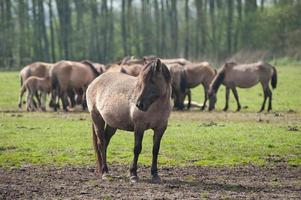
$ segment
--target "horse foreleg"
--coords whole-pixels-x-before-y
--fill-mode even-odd
[[[226,101],[225,106],[223,109],[223,111],[227,111],[229,102],[230,90],[230,88],[228,87],[226,87],[225,97]]]
[[[138,159],[142,149],[142,143],[144,132],[144,131],[139,130],[135,130],[134,136],[135,138],[134,155],[134,156],[130,169],[130,181],[132,182],[136,182],[138,181],[137,170],[137,165]]]
[[[239,100],[238,94],[235,86],[234,88],[233,86],[232,91],[233,93],[237,103],[237,110],[235,111],[240,111],[241,107]]]
[[[42,92],[41,95],[41,107],[42,111],[46,111],[46,97],[47,93],[46,92]]]
[[[28,89],[27,94],[26,106],[26,110],[29,111],[30,111],[30,102],[31,104],[30,96],[30,92]]]
[[[34,110],[33,103],[33,97],[34,95],[32,91],[28,90],[27,99],[27,107],[26,105],[27,111],[33,111]]]
[[[164,128],[156,130],[154,130],[153,141],[153,148],[152,155],[153,153],[152,162],[151,173],[152,177],[152,181],[155,182],[160,182],[160,178],[158,174],[157,164],[159,149],[160,149],[160,145],[161,139],[166,129],[166,127],[164,127]]]
[[[191,105],[191,90],[189,89],[187,89],[187,93],[186,91],[188,98],[187,110],[188,109],[190,109]]]
[[[201,110],[204,110],[206,108],[206,104],[208,96],[208,87],[204,85],[203,84],[204,92],[204,98],[203,107],[202,105]]]

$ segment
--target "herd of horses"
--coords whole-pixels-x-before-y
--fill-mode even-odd
[[[49,107],[56,111],[60,106],[59,101],[61,100],[63,109],[67,111],[80,103],[85,110],[86,106],[85,92],[88,86],[95,78],[104,73],[117,72],[127,74],[131,76],[137,77],[146,64],[157,58],[153,56],[146,56],[142,58],[126,57],[115,64],[105,65],[91,62],[87,60],[78,62],[62,60],[56,63],[35,62],[24,67],[20,73],[20,77],[21,87],[18,106],[22,108],[22,97],[27,90],[27,96],[26,107],[27,111],[32,111],[37,109],[46,110],[46,98],[47,94],[51,93],[51,99],[49,103]],[[238,64],[234,62],[226,62],[218,71],[207,62],[191,62],[183,58],[176,58],[172,59],[160,59],[167,67],[171,75],[172,95],[175,109],[184,109],[184,101],[187,95],[188,99],[187,109],[191,108],[191,89],[202,84],[204,91],[204,100],[200,110],[206,109],[207,100],[209,99],[209,110],[214,110],[216,101],[216,93],[222,83],[226,88],[226,104],[223,110],[227,111],[230,91],[231,89],[237,103],[237,112],[241,107],[236,87],[245,88],[249,88],[254,86],[259,83],[263,86],[264,100],[262,105],[260,111],[264,110],[267,98],[269,100],[268,105],[268,111],[272,110],[272,92],[269,86],[270,81],[273,89],[277,86],[277,72],[275,67],[265,62],[260,62],[249,64]]]
[[[167,59],[161,59],[151,56],[142,58],[126,57],[122,61],[107,66],[85,60],[80,62],[62,60],[53,64],[40,62],[36,62],[23,68],[20,73],[21,83],[19,105],[21,109],[23,93],[28,90],[26,105],[28,111],[38,108],[45,110],[47,93],[51,93],[51,98],[49,106],[56,110],[60,107],[59,100],[61,100],[63,109],[67,112],[68,108],[81,103],[83,109],[88,108],[92,119],[93,144],[97,160],[97,172],[106,180],[108,175],[107,156],[107,149],[112,137],[118,129],[134,132],[134,157],[130,169],[130,179],[133,183],[138,181],[137,168],[137,161],[142,148],[142,141],[145,130],[150,129],[154,130],[151,172],[153,182],[160,182],[157,167],[157,162],[161,139],[166,129],[169,116],[173,106],[179,109],[184,109],[184,99],[188,95],[188,109],[191,104],[191,94],[190,89],[202,84],[204,88],[205,98],[201,109],[205,110],[207,100],[209,100],[209,111],[215,108],[217,90],[223,84],[226,88],[226,103],[224,111],[228,109],[229,94],[231,89],[237,102],[237,110],[239,111],[241,107],[236,87],[249,88],[259,83],[263,86],[264,100],[260,111],[264,111],[267,98],[269,99],[268,106],[268,111],[272,110],[272,92],[269,85],[271,82],[272,89],[276,88],[277,82],[277,69],[264,61],[250,64],[238,64],[234,62],[227,62],[217,71],[207,62],[201,62],[193,63],[183,58]]]

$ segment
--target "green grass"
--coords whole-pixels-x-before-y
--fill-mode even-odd
[[[282,162],[295,165],[301,165],[301,83],[299,79],[301,74],[301,66],[277,67],[279,74],[278,88],[274,91],[274,98],[273,107],[276,112],[269,114],[256,114],[262,103],[261,88],[257,87],[246,90],[239,90],[241,104],[249,107],[240,113],[226,112],[201,112],[197,111],[173,112],[171,116],[168,128],[162,140],[159,161],[159,165],[173,165],[177,166],[194,165],[228,166],[252,163],[257,165],[272,164]],[[48,112],[44,113],[38,112],[33,113],[21,112],[14,112],[17,108],[19,82],[17,72],[0,72],[0,166],[7,167],[31,164],[70,165],[95,165],[95,159],[91,139],[91,122],[88,113],[56,113]],[[133,156],[133,133],[118,131],[112,139],[109,149],[108,161],[112,164],[120,163],[129,165]],[[151,131],[147,131],[144,138],[142,153],[138,162],[147,165],[151,164],[152,135]],[[193,99],[199,102],[203,99],[203,92],[201,87],[193,89]],[[217,110],[224,108],[224,90],[222,86],[218,96]],[[236,110],[236,104],[231,95],[230,110]],[[288,113],[290,109],[297,112]]]
[[[288,131],[288,125],[275,122],[268,123],[251,120],[241,121],[233,121],[219,120],[213,123],[203,115],[218,115],[215,113],[198,113],[194,112],[194,115],[200,115],[200,120],[194,118],[190,118],[191,113],[186,112],[181,114],[187,120],[179,120],[178,113],[173,113],[167,130],[162,141],[159,163],[165,165],[231,165],[252,163],[255,164],[264,164],[283,161],[292,164],[301,164],[301,132]],[[84,165],[93,165],[95,161],[94,153],[92,148],[89,115],[86,113],[76,113],[72,114],[58,113],[1,113],[0,124],[1,129],[0,140],[0,166],[19,166],[25,164],[46,164],[65,165],[69,164]],[[116,163],[129,164],[132,158],[133,138],[133,134],[129,132],[118,131],[113,138],[109,148],[109,163]],[[140,163],[151,165],[152,134],[147,130],[143,143],[143,149],[140,159]],[[291,126],[295,126],[300,129],[297,123],[291,123]]]

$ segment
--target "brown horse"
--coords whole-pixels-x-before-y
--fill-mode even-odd
[[[32,76],[34,76],[42,78],[49,76],[49,74],[50,68],[54,65],[51,63],[39,62],[35,62],[33,63],[28,65],[23,68],[20,72],[20,85],[22,88],[24,81],[25,83],[26,79]],[[33,95],[35,95],[38,102],[39,107],[41,103],[40,98],[38,93],[37,93]],[[35,102],[33,99],[33,104],[37,107]]]
[[[208,94],[209,98],[209,110],[214,109],[216,101],[216,94],[220,85],[223,84],[226,86],[226,102],[225,106],[223,110],[225,111],[228,109],[229,95],[231,89],[237,102],[237,111],[241,110],[241,107],[236,87],[245,88],[249,88],[254,86],[260,82],[262,86],[264,94],[264,100],[261,108],[259,112],[263,112],[267,98],[269,98],[268,112],[272,109],[272,92],[269,86],[269,82],[271,81],[272,88],[275,89],[277,85],[277,71],[275,67],[269,64],[264,62],[260,62],[249,64],[243,64],[239,65],[234,62],[227,62],[223,66],[218,72],[210,87],[210,90]]]
[[[52,79],[52,85],[53,89],[52,96],[52,101],[54,105],[54,110],[57,110],[58,99],[56,98],[60,97],[62,101],[64,111],[68,111],[67,106],[68,105],[67,98],[67,94],[68,90],[77,91],[81,91],[81,90],[85,93],[87,87],[99,74],[93,65],[88,61],[77,62],[71,61],[67,61],[63,60],[55,64],[50,71],[50,75]],[[85,101],[83,101],[83,109],[85,109]]]
[[[86,93],[88,106],[93,122],[92,127],[94,148],[97,156],[98,171],[102,174],[103,180],[108,173],[107,160],[107,148],[111,138],[115,133],[117,129],[130,131],[134,131],[135,142],[134,151],[134,158],[130,170],[130,180],[135,183],[138,179],[137,172],[137,161],[142,148],[142,141],[145,129],[154,129],[153,143],[153,155],[151,173],[153,181],[160,181],[157,170],[157,160],[161,139],[166,129],[171,109],[171,79],[169,71],[159,59],[145,65],[141,71],[138,77],[134,77],[121,73],[105,73],[93,81],[89,86]]]
[[[134,77],[138,76],[143,67],[143,65],[137,64],[132,64],[130,65],[121,65],[121,69],[120,72],[133,76],[136,76]]]
[[[177,104],[175,104],[179,109],[183,109],[184,107],[184,101],[186,94],[188,97],[188,106],[187,104],[188,109],[190,108],[191,104],[191,94],[190,89],[195,87],[201,84],[203,85],[205,95],[203,96],[205,97],[201,110],[204,110],[206,106],[207,99],[207,95],[210,85],[216,74],[216,70],[213,68],[211,66],[208,62],[201,62],[197,63],[194,63],[188,64],[183,67],[178,65],[175,70],[180,72],[180,79],[173,80],[179,83],[173,83],[179,87],[180,86],[181,86],[181,90],[180,90],[176,88],[174,89],[178,92],[176,96],[177,101],[176,99]],[[175,71],[174,69],[171,70]]]
[[[22,104],[22,99],[23,95],[26,91],[27,89],[27,96],[26,107],[27,111],[33,111],[35,106],[33,104],[33,99],[35,94],[39,91],[40,91],[42,96],[41,108],[44,112],[46,110],[46,106],[45,105],[47,93],[50,93],[51,91],[51,80],[49,76],[42,78],[35,76],[31,76],[24,82],[22,87],[20,91],[19,101],[18,105],[21,110]]]
[[[105,65],[98,63],[92,63],[95,68],[99,74],[101,74],[105,72],[106,70],[106,69]],[[84,60],[83,62],[85,62]]]

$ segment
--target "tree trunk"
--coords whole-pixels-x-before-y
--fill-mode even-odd
[[[211,38],[212,48],[212,53],[214,57],[214,59],[217,59],[217,50],[216,43],[217,45],[216,40],[216,31],[215,14],[215,2],[214,0],[210,0],[209,3],[210,19],[211,23],[211,27],[212,31],[211,29],[212,34]]]
[[[164,0],[161,0],[161,25],[160,23],[161,27],[160,48],[160,56],[164,57],[164,56],[168,55],[166,53],[166,25],[165,20],[166,22],[165,10],[166,10],[164,6]]]
[[[188,6],[189,0],[185,0],[185,36],[184,47],[185,45],[184,54],[185,58],[188,59],[189,55],[189,8]]]
[[[60,25],[60,48],[62,48],[64,53],[63,57],[65,58],[63,59],[69,59],[72,57],[71,48],[71,39],[70,41],[72,31],[71,20],[71,11],[70,4],[68,1],[64,0],[65,1],[57,0],[56,1],[57,7]]]
[[[51,53],[51,61],[54,62],[56,61],[55,48],[55,40],[53,22],[53,17],[54,19],[53,15],[52,0],[49,0],[48,3],[49,13],[49,17],[50,33],[50,37]]]
[[[44,11],[43,0],[39,0],[38,2],[39,18],[39,26],[41,30],[41,39],[43,43],[42,42],[42,47],[44,54],[43,60],[48,62],[50,61],[49,56],[49,43],[46,29],[45,22],[45,16]]]
[[[124,56],[127,56],[128,54],[127,40],[126,25],[126,19],[125,15],[126,11],[125,8],[126,10],[126,1],[124,0],[122,0],[122,4],[121,19],[121,26],[122,42],[124,54]]]
[[[227,0],[228,15],[227,20],[227,54],[230,55],[231,55],[232,51],[232,29],[233,13],[233,0]]]

